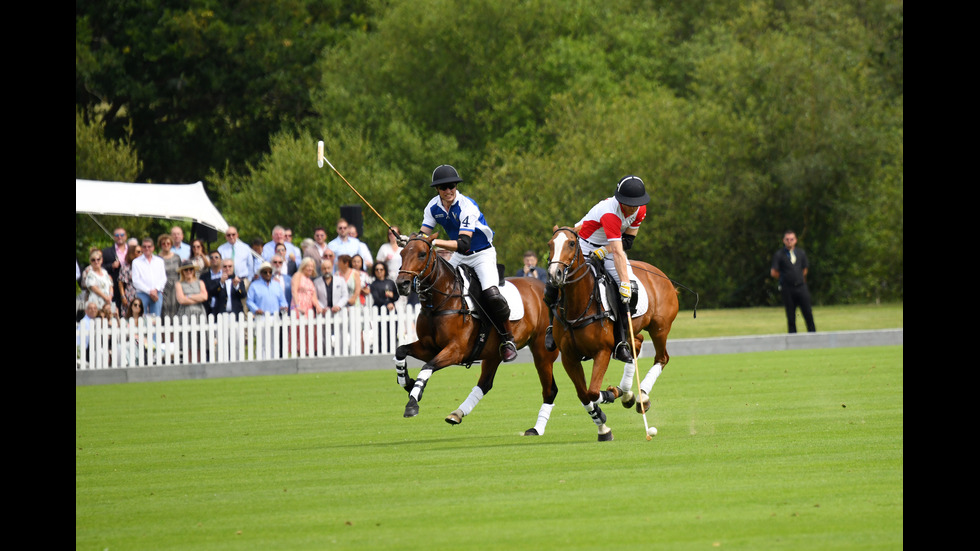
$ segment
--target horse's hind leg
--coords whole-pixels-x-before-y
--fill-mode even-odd
[[[542,402],[535,425],[524,432],[524,436],[543,435],[553,409],[558,390],[553,371],[553,364],[558,355],[558,351],[541,350],[539,345],[544,343],[535,343],[531,348],[532,354],[542,388]]]
[[[470,393],[460,406],[446,417],[446,422],[452,425],[457,425],[461,423],[463,417],[470,414],[479,402],[492,388],[494,377],[500,362],[495,359],[483,360],[481,371],[481,376],[476,386],[474,386]]]
[[[524,436],[544,435],[546,426],[550,418],[551,413],[554,407],[554,401],[558,391],[557,385],[552,376],[550,386],[547,390],[543,391],[543,402],[539,410],[537,420],[534,426],[524,432]],[[543,389],[546,383],[542,380]]]
[[[646,413],[650,408],[650,401],[649,396],[656,381],[662,372],[669,360],[669,356],[666,349],[666,341],[668,330],[660,330],[648,331],[651,335],[656,353],[655,358],[655,362],[640,383],[639,394],[640,392],[639,401],[636,405],[636,409],[638,413]]]

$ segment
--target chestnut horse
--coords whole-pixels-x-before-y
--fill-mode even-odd
[[[583,253],[577,232],[572,227],[556,228],[549,243],[550,259],[548,266],[549,282],[561,290],[556,310],[553,336],[562,356],[562,362],[576,389],[579,399],[598,427],[599,441],[613,440],[612,431],[605,424],[606,418],[598,403],[609,403],[621,396],[624,407],[631,407],[635,399],[631,389],[635,367],[633,363],[626,363],[621,384],[601,392],[601,387],[615,344],[613,327],[618,321],[612,320],[603,305],[595,269]],[[652,338],[656,354],[655,363],[640,385],[640,400],[636,406],[638,412],[645,413],[650,407],[649,393],[657,377],[669,361],[666,345],[667,336],[679,309],[677,293],[672,281],[659,269],[647,263],[633,260],[631,264],[637,283],[645,289],[646,303],[637,305],[632,321],[634,348],[638,356],[643,339],[641,331],[645,329]],[[581,360],[593,358],[591,381],[587,384]],[[606,286],[615,286],[611,278],[607,278]]]
[[[449,424],[457,425],[491,389],[497,369],[502,360],[499,350],[500,338],[496,329],[489,323],[488,331],[481,331],[482,320],[488,320],[479,303],[480,286],[474,282],[468,288],[474,290],[472,298],[464,290],[464,282],[460,273],[435,251],[431,242],[438,234],[428,237],[423,234],[412,234],[401,252],[402,264],[395,283],[400,294],[406,296],[414,285],[422,308],[416,323],[417,341],[397,347],[394,359],[398,383],[410,394],[403,417],[415,417],[419,411],[419,401],[429,378],[434,372],[451,365],[468,365],[481,360],[481,373],[477,384],[463,403],[445,419]],[[559,353],[545,349],[544,339],[549,317],[548,310],[543,301],[544,284],[536,278],[507,278],[508,284],[516,287],[523,305],[523,318],[511,322],[515,345],[519,349],[526,346],[530,348],[542,388],[542,402],[537,423],[525,435],[543,435],[557,392],[553,374],[553,365]],[[416,379],[408,377],[406,359],[408,355],[425,362]]]

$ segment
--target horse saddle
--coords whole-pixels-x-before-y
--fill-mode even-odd
[[[618,286],[601,264],[597,265],[593,262],[592,266],[596,275],[598,290],[603,309],[610,313],[611,319],[616,319],[619,311],[617,304],[620,300]],[[641,285],[635,279],[630,281],[632,291],[630,305],[631,318],[645,314],[648,308],[649,302],[645,286]]]
[[[469,289],[482,289],[479,279],[475,272],[471,267],[464,265],[461,265],[456,268],[463,282],[463,295],[469,309],[473,311],[475,317],[480,318],[484,308],[474,308],[473,297]],[[501,294],[507,301],[510,310],[509,321],[516,321],[522,319],[524,315],[524,305],[519,291],[516,286],[506,280],[502,280],[498,287]],[[477,292],[478,295],[483,293]]]

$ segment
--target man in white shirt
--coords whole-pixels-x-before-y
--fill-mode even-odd
[[[255,261],[252,250],[249,246],[239,239],[239,234],[237,228],[233,226],[229,226],[225,233],[226,239],[226,243],[221,245],[217,248],[223,259],[231,259],[235,265],[235,274],[239,277],[247,281],[251,281],[255,274]]]
[[[322,258],[324,253],[328,248],[326,241],[327,234],[325,228],[321,226],[319,226],[314,229],[313,237],[315,245],[317,249],[318,254],[318,258]]]
[[[160,257],[154,254],[155,245],[153,239],[149,237],[144,237],[141,246],[142,254],[133,260],[131,268],[133,285],[137,293],[137,297],[142,299],[144,305],[145,315],[160,316],[162,311],[163,290],[167,282],[166,270],[164,260]]]

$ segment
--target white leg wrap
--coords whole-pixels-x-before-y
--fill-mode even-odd
[[[535,423],[534,428],[539,435],[544,435],[546,426],[549,420],[554,404],[548,404],[544,403],[540,408],[536,424]]]
[[[419,399],[426,383],[428,379],[433,373],[432,369],[423,369],[419,374],[416,380],[416,384],[410,392],[410,395],[417,400]]]
[[[485,395],[479,386],[474,386],[470,394],[459,407],[464,416],[469,415],[479,402]]]
[[[640,388],[649,395],[656,380],[662,372],[662,366],[656,362],[641,382]]]
[[[398,385],[404,387],[407,382],[407,361],[403,360],[399,361],[397,358],[392,358],[395,364],[396,372],[396,380]]]
[[[634,362],[630,362],[625,364],[622,378],[619,387],[624,393],[631,391],[636,367]]]

